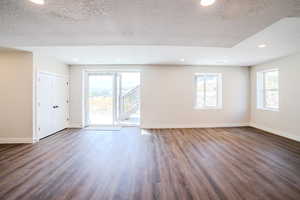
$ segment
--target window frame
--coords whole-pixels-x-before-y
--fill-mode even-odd
[[[280,72],[278,68],[271,68],[273,69],[262,70],[257,72],[257,109],[261,110],[274,111],[279,111],[280,107],[280,99],[279,95],[280,93],[279,82]],[[278,72],[278,85],[277,89],[266,89],[266,74],[270,72],[274,72],[274,71]],[[276,108],[269,107],[267,106],[266,97],[267,91],[277,91],[278,95],[278,107]]]
[[[196,73],[194,77],[194,82],[195,87],[194,92],[195,90],[195,98],[194,108],[198,110],[218,110],[223,108],[222,99],[222,83],[223,79],[222,77],[222,73]],[[210,75],[216,75],[217,77],[217,93],[216,106],[208,106],[206,105],[202,106],[198,105],[198,96],[197,92],[198,86],[198,77],[202,76],[206,77]],[[206,78],[205,78],[204,85],[204,104],[206,104]]]

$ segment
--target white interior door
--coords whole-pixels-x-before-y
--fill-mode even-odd
[[[39,139],[46,137],[65,128],[66,128],[67,115],[67,111],[66,106],[67,105],[66,81],[64,77],[57,76],[49,74],[43,73],[39,73],[38,92],[38,106],[37,110],[38,114],[37,113],[38,118],[37,122],[38,126],[38,133]]]
[[[53,132],[56,132],[61,130],[65,128],[66,126],[66,95],[65,90],[66,82],[64,78],[62,77],[53,77],[53,113],[54,120],[53,129],[54,129]]]
[[[39,138],[43,138],[51,134],[54,125],[53,114],[53,93],[52,95],[53,89],[53,80],[52,76],[45,74],[40,74],[39,76],[38,89],[38,134]]]

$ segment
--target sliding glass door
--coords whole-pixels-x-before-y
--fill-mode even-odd
[[[115,121],[114,117],[115,107],[114,108],[115,100],[115,78],[114,74],[104,73],[99,74],[89,74],[88,79],[88,125],[114,125],[114,121]]]
[[[140,75],[139,73],[131,72],[123,72],[119,74],[119,85],[118,83],[119,91],[119,99],[118,103],[119,107],[118,118],[120,124],[127,125],[139,124],[140,118]]]
[[[100,126],[128,125],[139,125],[140,117],[140,73],[136,72],[100,72],[94,73],[88,73],[87,90],[87,99],[86,97],[87,105],[87,115],[86,113],[87,120],[87,124],[91,126],[95,125]]]

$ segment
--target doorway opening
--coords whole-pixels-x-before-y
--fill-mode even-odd
[[[140,124],[140,72],[89,72],[87,75],[87,116],[87,126],[136,126]]]

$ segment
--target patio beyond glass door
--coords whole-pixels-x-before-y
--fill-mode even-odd
[[[105,73],[101,74],[89,74],[88,79],[88,86],[89,84],[88,93],[88,125],[106,125],[110,126],[114,125],[115,99],[115,78],[114,74]]]

